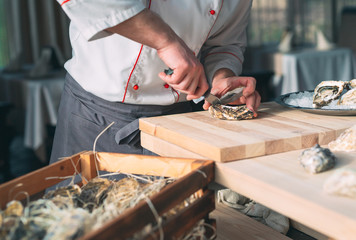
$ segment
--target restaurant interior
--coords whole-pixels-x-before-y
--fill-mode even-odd
[[[48,165],[56,123],[58,106],[64,82],[65,70],[63,66],[66,61],[71,58],[71,48],[69,40],[69,19],[56,1],[42,0],[31,1],[25,0],[1,0],[0,5],[0,172],[0,184],[11,180]],[[257,81],[257,89],[261,96],[262,103],[273,101],[279,96],[290,93],[311,90],[320,82],[326,80],[335,80],[348,81],[355,78],[356,74],[356,33],[355,29],[356,13],[356,0],[253,0],[247,32],[247,45],[245,50],[242,76],[253,76]],[[316,239],[296,230],[286,234],[292,239]],[[203,109],[198,105],[196,111]]]

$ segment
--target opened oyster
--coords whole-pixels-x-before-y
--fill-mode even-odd
[[[323,187],[325,192],[329,193],[330,194],[344,196],[352,198],[356,198],[356,171],[352,169],[348,169],[344,168],[346,169],[340,169],[338,170],[326,180]]]
[[[327,105],[332,101],[340,97],[345,87],[345,82],[341,81],[324,81],[319,84],[316,87],[314,91],[313,100],[313,107],[318,108]]]
[[[334,154],[327,148],[323,148],[318,144],[317,143],[314,147],[304,150],[299,158],[300,163],[304,168],[307,172],[315,174],[315,173],[319,173],[330,169],[334,167],[335,166],[336,158]]]
[[[356,151],[356,125],[354,125],[354,126],[350,128],[345,130],[337,139],[329,143],[328,146],[332,151],[345,151],[347,152]]]
[[[348,91],[340,97],[339,102],[338,100],[338,105],[342,105],[355,106],[356,108],[356,88],[354,88]]]
[[[253,112],[244,105],[236,106],[231,106],[218,104],[214,104],[209,107],[209,112],[213,117],[224,120],[242,120],[251,119],[255,117]]]

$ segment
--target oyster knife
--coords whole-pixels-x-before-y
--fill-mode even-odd
[[[241,97],[243,94],[243,87],[241,87],[230,91],[225,94],[220,98],[210,93],[211,89],[211,88],[208,89],[204,94],[204,95],[199,98],[195,99],[193,99],[193,102],[196,103],[196,104],[205,99],[206,100],[211,104],[213,105],[217,104],[221,104],[224,105],[234,101]],[[173,70],[170,68],[164,70],[164,73],[168,75],[172,75],[173,74]]]

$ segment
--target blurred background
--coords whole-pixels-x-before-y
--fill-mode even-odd
[[[0,170],[0,183],[47,165],[55,127],[59,100],[64,81],[63,63],[72,56],[68,35],[69,20],[55,0],[0,0]],[[356,50],[355,32],[356,10],[356,0],[254,0],[248,28],[248,45],[246,49],[243,75],[254,76],[257,80],[257,87],[262,97],[262,101],[270,101],[282,94],[313,89],[318,82],[325,80],[351,80],[355,74],[354,58]]]

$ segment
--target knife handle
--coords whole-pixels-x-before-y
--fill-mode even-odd
[[[167,69],[165,69],[164,72],[166,75],[172,75],[174,73],[173,69],[169,68]]]

